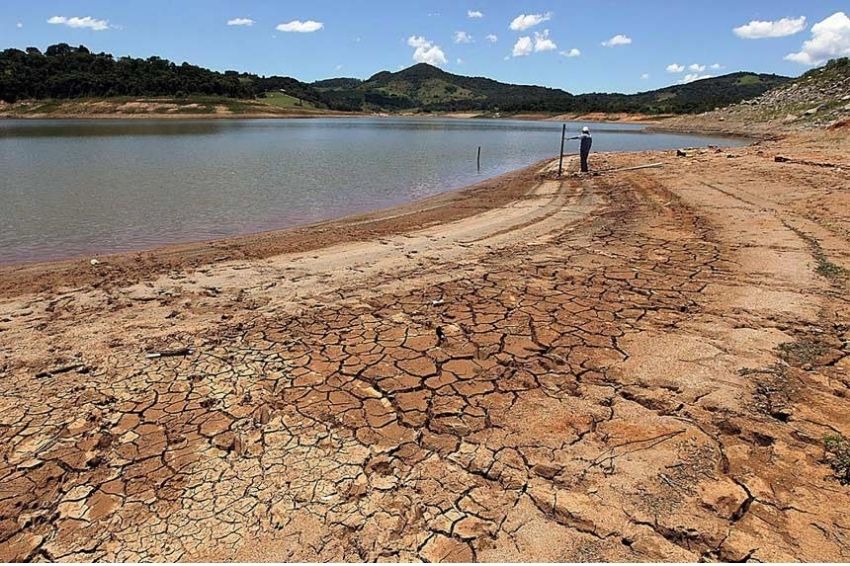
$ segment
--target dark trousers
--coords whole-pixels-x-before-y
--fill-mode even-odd
[[[592,139],[588,136],[582,138],[580,146],[581,166],[581,172],[588,172],[588,157],[591,149],[592,143]]]
[[[581,151],[581,172],[587,172],[589,171],[588,167],[588,163],[589,149],[586,151]]]

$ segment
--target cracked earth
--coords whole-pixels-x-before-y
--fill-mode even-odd
[[[434,209],[450,220],[413,226],[415,215],[384,216],[380,227],[363,220],[364,236],[300,250],[128,273],[132,259],[104,258],[100,265],[79,264],[74,288],[7,267],[0,310],[0,561],[276,560],[527,561],[850,561],[850,488],[837,481],[824,457],[824,434],[850,435],[850,305],[846,299],[850,261],[850,148],[846,134],[821,132],[732,150],[698,150],[683,158],[657,153],[597,154],[594,167],[604,170],[662,161],[663,168],[555,178],[547,162],[493,189],[492,203],[453,200]],[[842,168],[773,161],[776,153],[803,160],[844,164]]]

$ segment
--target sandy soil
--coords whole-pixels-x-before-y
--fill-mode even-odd
[[[112,258],[97,266],[73,262],[0,272],[0,560],[460,560],[501,561],[767,560],[848,561],[850,555],[850,488],[838,482],[823,453],[824,434],[850,435],[850,311],[845,270],[850,266],[850,146],[846,132],[832,130],[730,150],[592,156],[599,176],[554,178],[552,162],[468,191],[381,215],[224,243]],[[611,169],[655,162],[664,167],[620,172]]]

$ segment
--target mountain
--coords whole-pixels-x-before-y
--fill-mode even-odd
[[[421,63],[397,72],[382,71],[361,82],[355,82],[351,79],[332,79],[311,84],[324,95],[330,107],[339,109],[448,111],[517,112],[541,111],[546,112],[638,112],[654,114],[702,112],[758,96],[770,89],[787,82],[789,78],[776,75],[744,73],[735,73],[632,95],[601,93],[573,95],[563,90],[545,87],[508,84],[481,77],[470,77],[449,73],[431,65]]]
[[[482,111],[500,109],[504,111],[517,110],[531,110],[558,103],[564,104],[572,96],[565,91],[544,87],[507,84],[483,77],[470,77],[452,74],[431,65],[420,63],[397,72],[382,71],[359,83],[346,85],[341,82],[349,79],[332,79],[311,84],[328,97],[331,108],[343,109],[335,105],[335,100],[344,101],[345,109],[392,110],[404,110],[417,109],[426,111],[469,110]]]
[[[832,60],[822,67],[811,70],[796,79],[781,85],[758,96],[691,119],[698,118],[708,124],[765,124],[775,131],[778,127],[790,129],[845,124],[850,118],[850,58],[846,57]]]
[[[364,81],[356,78],[333,78],[308,84],[291,77],[267,77],[233,71],[217,72],[185,63],[179,64],[157,57],[144,59],[125,57],[116,58],[107,53],[92,53],[85,47],[59,44],[48,47],[44,53],[32,47],[25,50],[9,49],[0,52],[0,101],[15,102],[19,100],[130,97],[164,97],[183,98],[194,95],[267,100],[269,104],[308,106],[315,110],[327,109],[345,111],[389,111],[412,110],[425,112],[466,111],[485,113],[549,112],[553,113],[584,112],[698,113],[754,98],[791,79],[775,75],[736,73],[632,95],[601,93],[577,95],[556,88],[502,83],[488,78],[456,75],[422,62],[397,72],[381,71]]]

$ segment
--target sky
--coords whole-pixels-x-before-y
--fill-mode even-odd
[[[846,0],[718,0],[702,2],[659,0],[372,0],[277,0],[127,0],[4,0],[0,18],[0,48],[45,47],[62,42],[123,56],[146,57],[154,55],[215,69],[290,76],[306,81],[340,76],[366,78],[381,70],[395,71],[419,62],[429,62],[453,73],[489,77],[503,82],[544,85],[574,92],[636,92],[741,70],[796,76],[833,56],[850,56],[850,2]]]

